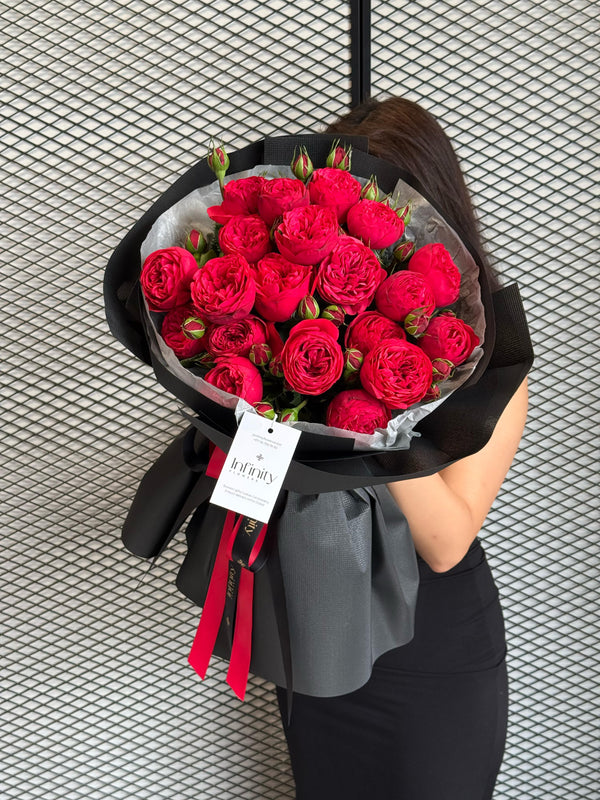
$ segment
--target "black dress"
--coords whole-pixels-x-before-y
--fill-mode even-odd
[[[503,753],[507,720],[507,684],[504,627],[497,591],[480,542],[475,540],[464,559],[447,573],[435,573],[419,558],[420,583],[416,608],[415,635],[410,643],[385,653],[376,660],[370,680],[358,690],[336,697],[317,697],[294,693],[291,720],[288,727],[285,691],[277,689],[297,790],[297,800],[448,800],[490,800]]]

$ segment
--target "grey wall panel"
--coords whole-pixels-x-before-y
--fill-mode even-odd
[[[398,93],[423,104],[438,117],[453,140],[472,189],[493,260],[505,279],[519,281],[532,331],[537,358],[530,379],[531,408],[524,442],[483,532],[506,612],[512,700],[507,753],[495,796],[502,800],[595,798],[599,791],[593,756],[598,705],[598,492],[597,452],[598,406],[592,386],[598,382],[594,312],[599,297],[598,238],[598,11],[596,2],[468,0],[461,2],[372,3],[372,89],[376,98]]]
[[[145,564],[122,549],[118,531],[140,477],[181,424],[176,401],[108,334],[102,303],[102,271],[111,251],[145,208],[180,174],[205,154],[210,136],[222,137],[232,149],[263,135],[311,130],[345,110],[349,101],[349,21],[346,3],[226,2],[121,1],[1,3],[2,143],[0,178],[6,208],[3,214],[2,443],[1,459],[3,555],[0,622],[4,688],[0,697],[0,780],[2,797],[43,800],[178,800],[219,797],[282,798],[294,793],[271,686],[256,678],[243,705],[231,694],[218,663],[202,684],[186,662],[199,614],[172,584],[184,550],[178,541],[148,576]]]

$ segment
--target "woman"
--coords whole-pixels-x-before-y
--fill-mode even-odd
[[[507,722],[507,685],[503,620],[497,592],[480,543],[476,538],[512,462],[524,428],[527,408],[527,387],[524,381],[504,410],[486,447],[431,476],[388,484],[388,490],[407,519],[418,556],[420,575],[414,638],[409,644],[386,653],[376,661],[370,681],[353,693],[325,699],[295,693],[290,725],[287,721],[285,692],[277,690],[296,783],[298,800],[346,800],[367,797],[377,800],[485,800],[490,799],[502,758]],[[421,107],[398,97],[381,102],[367,102],[330,126],[327,132],[368,136],[370,152],[401,167],[417,178],[425,195],[463,239],[471,243],[494,288],[499,286],[483,250],[473,209],[453,147],[435,119]]]

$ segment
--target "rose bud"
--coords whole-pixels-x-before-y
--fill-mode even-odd
[[[409,261],[408,270],[423,275],[431,286],[434,294],[436,307],[442,307],[455,302],[459,295],[461,275],[459,270],[453,261],[449,253],[441,243],[432,243],[418,249]]]
[[[285,424],[286,423],[291,423],[299,421],[299,413],[301,409],[305,406],[307,401],[305,400],[298,405],[298,406],[290,408],[284,409],[280,412],[280,422]]]
[[[379,199],[379,191],[378,184],[376,176],[371,175],[370,180],[364,185],[359,198],[376,201]]]
[[[319,317],[330,320],[339,327],[344,324],[346,314],[342,306],[336,305],[327,305],[321,313]]]
[[[272,404],[266,401],[261,400],[261,401],[254,403],[253,406],[256,410],[259,415],[268,419],[272,420],[276,418],[276,413]]]
[[[399,209],[396,209],[396,213],[399,218],[404,224],[405,228],[409,223],[411,218],[412,212],[412,203],[409,201],[405,206]]]
[[[339,139],[334,141],[331,149],[327,157],[326,166],[330,168],[340,169],[345,171],[349,171],[351,167],[351,146],[345,147],[341,146]]]
[[[281,356],[280,354],[273,357],[269,363],[268,369],[271,375],[276,378],[284,378],[284,373],[282,365]]]
[[[447,359],[441,358],[432,358],[433,376],[433,382],[436,383],[442,382],[451,377],[454,370],[454,364]]]
[[[430,402],[439,399],[441,392],[439,385],[436,383],[432,383],[432,384],[427,391],[423,397],[423,402]]]
[[[222,194],[223,193],[224,177],[230,164],[229,158],[223,146],[216,146],[212,140],[207,158],[209,167],[215,174],[219,182]]]
[[[312,295],[308,295],[302,299],[298,305],[295,315],[298,319],[305,320],[319,318],[320,310],[317,300]]]
[[[428,313],[428,307],[421,307],[413,310],[407,314],[404,320],[404,327],[407,333],[415,337],[420,337],[425,331],[429,323],[431,316],[431,312]]]
[[[306,182],[313,172],[313,164],[308,154],[305,146],[300,146],[298,155],[296,155],[296,149],[295,149],[291,167],[292,171],[296,178],[305,182]]]
[[[353,372],[358,372],[360,369],[364,360],[363,354],[357,348],[347,348],[344,354],[344,368]]]
[[[206,325],[201,318],[194,316],[189,316],[182,322],[182,332],[188,339],[195,340],[200,339],[205,335],[206,329]]]
[[[364,390],[356,388],[343,391],[334,397],[327,410],[326,421],[327,426],[335,427],[360,433],[373,434],[377,428],[386,428],[391,416],[384,403],[374,397]]]
[[[354,348],[349,348],[344,353],[344,365],[343,378],[345,381],[352,382],[356,380],[359,372],[364,360],[363,354],[358,350]]]
[[[403,242],[394,249],[393,255],[396,260],[401,263],[407,260],[414,254],[415,250],[415,242],[408,240]]]
[[[479,342],[479,338],[468,324],[451,314],[445,313],[433,318],[429,324],[419,343],[425,353],[432,359],[448,359],[455,367],[465,362]]]
[[[206,249],[207,243],[202,233],[196,230],[192,230],[186,239],[185,248],[196,257],[203,253]]]
[[[249,357],[252,363],[259,367],[267,367],[273,356],[272,351],[267,343],[258,343],[251,346],[249,353]]]

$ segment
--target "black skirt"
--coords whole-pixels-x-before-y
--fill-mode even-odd
[[[451,800],[490,800],[500,766],[506,734],[508,693],[505,659],[506,650],[503,620],[497,590],[479,540],[475,540],[464,559],[447,573],[435,573],[419,558],[421,580],[417,603],[414,639],[408,644],[383,654],[375,663],[370,680],[358,690],[338,697],[320,698],[294,693],[291,720],[288,727],[285,692],[278,688],[278,697],[296,784],[297,800]]]

